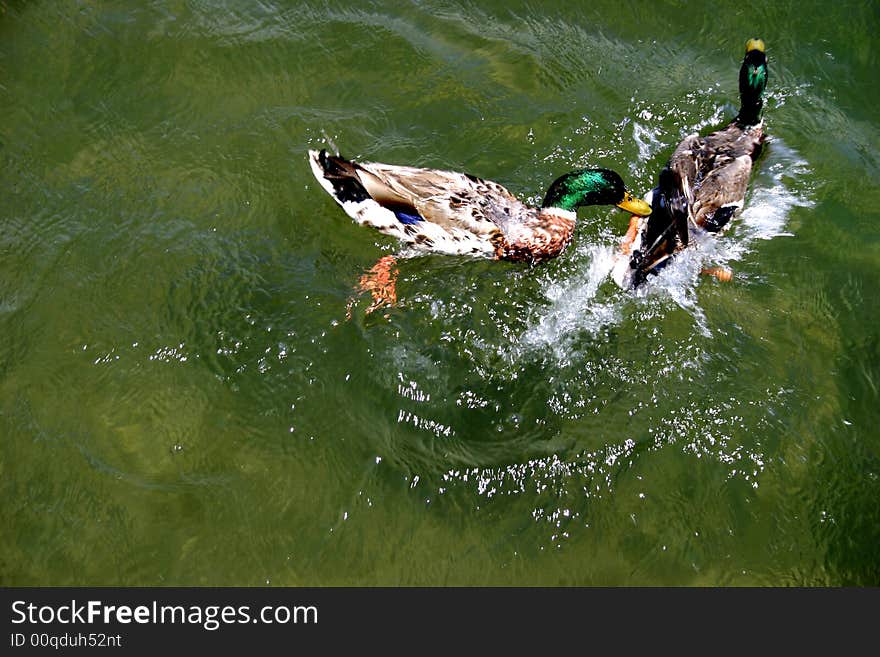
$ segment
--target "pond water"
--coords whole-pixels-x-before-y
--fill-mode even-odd
[[[873,3],[491,2],[1,1],[0,6],[0,503],[0,584],[11,585],[876,585],[880,582],[880,221],[877,8]],[[553,178],[581,165],[615,168],[638,195],[647,191],[682,136],[724,125],[737,111],[737,75],[745,41],[763,37],[771,67],[765,114],[768,144],[752,176],[745,211],[711,248],[681,257],[642,293],[623,292],[607,276],[627,215],[607,206],[581,209],[573,243],[559,258],[537,266],[435,255],[400,258],[399,304],[387,313],[366,314],[369,298],[356,298],[349,320],[345,311],[361,273],[401,245],[350,221],[312,178],[305,151],[335,142],[347,157],[464,171],[500,182],[526,201],[538,202]],[[698,275],[706,260],[733,268],[731,284]]]

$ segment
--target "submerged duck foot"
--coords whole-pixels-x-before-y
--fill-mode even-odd
[[[376,310],[385,306],[392,307],[397,303],[396,282],[399,271],[396,266],[396,256],[384,256],[372,267],[360,277],[356,290],[358,295],[369,291],[373,300],[366,310],[364,315],[368,315]],[[358,296],[354,296],[349,299],[346,310],[346,319],[351,319],[353,306]]]

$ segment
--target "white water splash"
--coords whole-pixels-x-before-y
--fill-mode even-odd
[[[630,163],[630,172],[634,176],[639,175],[639,162],[646,162],[664,147],[658,136],[658,130],[642,124],[633,120],[633,140],[637,143],[639,155],[638,161]],[[654,117],[644,109],[640,115],[649,120]]]
[[[579,256],[589,260],[586,269],[575,273],[571,278],[550,285],[545,292],[550,305],[542,314],[538,315],[520,338],[520,346],[529,349],[548,347],[554,350],[558,359],[571,356],[566,339],[582,331],[595,334],[603,327],[620,321],[619,304],[614,301],[598,302],[596,298],[600,287],[608,278],[616,258],[616,249],[610,245],[585,244],[576,248]]]
[[[780,139],[773,139],[768,146],[770,153],[762,168],[762,173],[773,183],[754,186],[752,196],[739,219],[746,229],[750,239],[771,239],[775,237],[794,235],[785,230],[788,215],[794,207],[813,207],[815,203],[811,196],[813,191],[811,187],[800,193],[793,192],[788,181],[795,183],[808,180],[812,173],[808,163]]]

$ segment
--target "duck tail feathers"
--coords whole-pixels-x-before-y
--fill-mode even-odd
[[[309,150],[309,159],[312,170],[316,178],[325,190],[339,203],[353,202],[358,203],[371,198],[358,176],[357,167],[355,163],[337,155],[329,155],[325,149],[318,150]]]

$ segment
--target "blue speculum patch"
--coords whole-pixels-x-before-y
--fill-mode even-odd
[[[409,214],[399,211],[395,211],[395,215],[401,223],[409,225],[415,224],[424,220],[420,215],[416,214]]]

